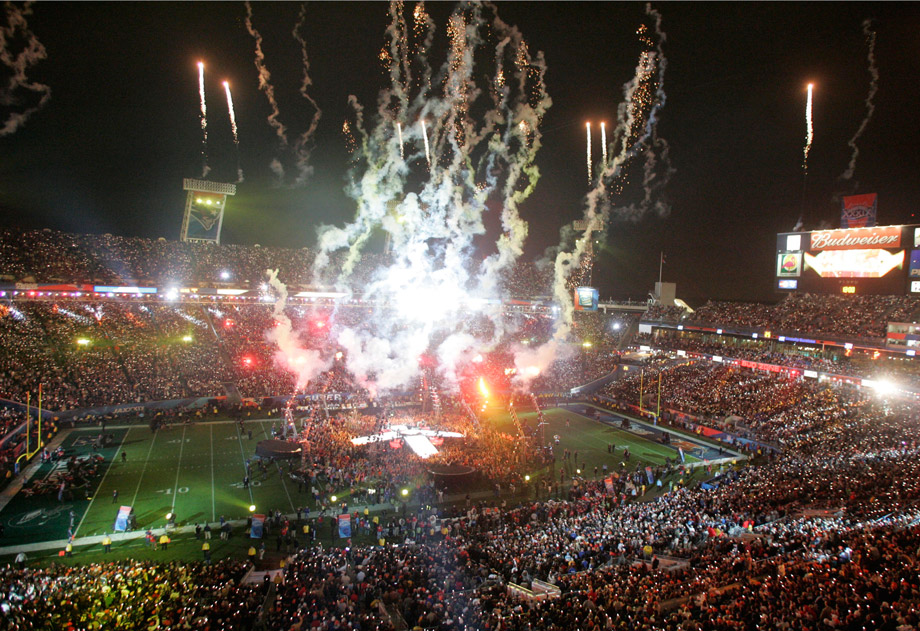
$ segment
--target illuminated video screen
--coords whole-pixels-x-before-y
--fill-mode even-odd
[[[904,294],[919,286],[908,281],[920,279],[920,226],[875,226],[877,227],[827,230],[796,233],[782,233],[778,235],[774,287],[778,292],[798,292],[848,294]]]

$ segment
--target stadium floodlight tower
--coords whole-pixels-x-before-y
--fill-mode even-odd
[[[227,197],[235,195],[237,185],[230,183],[213,182],[202,180],[186,178],[183,181],[183,190],[187,190],[187,198],[182,223],[180,237],[181,241],[220,243],[220,234]]]

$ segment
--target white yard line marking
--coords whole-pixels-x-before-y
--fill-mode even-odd
[[[237,431],[241,454],[242,461],[242,465],[244,470],[244,475],[249,475],[246,466],[246,459],[243,446],[240,430],[238,424],[236,430]],[[250,497],[250,504],[254,506],[254,501],[252,492],[252,488],[251,483],[248,488],[249,493]]]
[[[213,433],[213,425],[209,425],[211,448],[211,463],[212,509],[212,522],[216,520],[216,498],[215,494],[214,471],[214,456]]]
[[[136,501],[143,478],[145,472],[150,459],[150,455],[152,451],[155,441],[158,435],[158,430],[153,435],[146,459],[145,459],[143,467],[141,473],[132,501],[131,505],[132,507],[136,505]]]
[[[179,477],[182,469],[181,464],[182,455],[184,447],[186,430],[187,426],[184,425],[182,437],[180,441],[180,451],[177,466],[176,479],[172,495],[171,513],[174,513],[174,509],[177,495]]]
[[[111,469],[117,455],[119,453],[130,430],[130,428],[124,435],[118,449],[114,453],[112,460],[106,470],[100,483],[97,487],[92,497],[89,505],[83,515],[76,529],[73,533],[75,538],[83,524],[87,515],[88,515],[99,491],[103,486],[108,473]]]
[[[289,500],[291,506],[292,512],[296,512],[296,508],[293,503],[293,501],[285,483],[283,472],[282,471],[281,478],[281,482],[284,489]],[[264,426],[265,421],[260,421],[260,427],[262,427],[263,434],[265,434],[267,438],[268,436]],[[276,463],[281,471],[281,466],[280,462]]]

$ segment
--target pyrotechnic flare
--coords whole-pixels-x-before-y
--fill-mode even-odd
[[[592,148],[591,141],[591,122],[586,122],[586,153],[587,175],[589,187],[593,181]]]
[[[404,148],[403,135],[402,130],[401,123],[397,122],[397,132],[400,154],[400,159],[404,161],[405,158],[404,153]]]
[[[866,109],[866,114],[854,136],[849,140],[848,145],[852,150],[851,158],[846,171],[842,174],[841,179],[850,180],[854,175],[856,163],[859,152],[856,142],[865,130],[874,113],[874,98],[877,92],[879,75],[874,53],[876,40],[876,33],[871,30],[871,21],[867,19],[863,23],[863,32],[868,42],[868,69],[871,78],[869,90],[865,103]]]
[[[605,123],[601,121],[601,132],[602,154],[602,161],[605,168],[607,161],[608,153],[606,135]]]
[[[223,83],[227,99],[229,117],[234,143],[237,161],[237,183],[243,182],[243,173],[240,162],[238,131],[233,102],[228,80]]]
[[[429,141],[427,128],[426,124],[424,120],[422,120],[421,125],[423,136],[424,145],[426,160],[427,165],[429,170],[431,169],[431,158]]]
[[[40,95],[38,102],[32,106],[18,112],[10,112],[0,128],[0,137],[12,134],[27,121],[30,116],[43,108],[50,98],[51,90],[49,86],[35,81],[29,80],[26,73],[29,68],[47,57],[46,49],[29,28],[26,17],[32,14],[30,1],[20,9],[12,2],[4,2],[7,27],[0,27],[0,63],[8,69],[5,89],[0,95],[0,104],[6,106],[22,102],[21,95],[15,92],[22,90]]]
[[[804,157],[803,164],[804,172],[807,177],[808,170],[808,159],[813,140],[813,122],[812,118],[813,102],[813,84],[809,83],[807,87],[806,120],[806,139],[803,153]]]
[[[235,114],[229,82],[225,81],[223,83],[227,99],[230,123],[234,141],[234,143],[238,146],[239,142],[238,135],[238,131]]]
[[[204,63],[199,61],[197,65],[199,73],[200,118],[200,122],[202,130],[202,148],[201,153],[203,161],[203,168],[202,177],[204,177],[209,173],[210,169],[208,165],[207,146],[207,112],[205,96],[204,75]]]

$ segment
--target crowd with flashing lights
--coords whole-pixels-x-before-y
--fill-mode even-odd
[[[791,346],[787,349],[768,339],[755,339],[667,330],[659,330],[654,334],[641,334],[633,340],[633,345],[646,345],[658,350],[676,351],[721,357],[725,360],[745,360],[803,371],[812,370],[827,374],[911,382],[920,382],[920,369],[911,358],[884,356],[876,351],[835,349],[829,352],[814,348],[799,350]]]
[[[706,488],[688,484],[679,465],[654,468],[653,478],[667,480],[660,495],[643,493],[648,473],[626,465],[605,481],[585,479],[545,497],[507,508],[482,500],[383,521],[376,532],[387,544],[324,548],[310,546],[292,553],[266,610],[266,586],[239,583],[248,566],[243,562],[154,564],[126,561],[70,567],[0,569],[0,617],[9,628],[106,628],[247,629],[260,617],[266,628],[282,630],[389,629],[406,625],[445,631],[485,628],[506,631],[542,629],[663,629],[677,631],[757,629],[920,629],[920,412],[915,404],[880,400],[860,391],[707,362],[671,363],[663,354],[648,361],[642,378],[633,372],[604,388],[603,397],[623,404],[656,403],[660,374],[663,409],[686,413],[780,448],[744,469],[710,464]],[[246,375],[238,359],[245,356],[268,362],[271,348],[257,333],[267,321],[267,309],[234,308],[218,315],[205,306],[158,306],[110,302],[66,304],[16,302],[5,305],[0,322],[0,390],[18,399],[45,383],[45,405],[54,409],[200,393],[221,394],[221,381],[236,381],[250,397],[289,385],[289,379]],[[354,448],[350,436],[381,429],[381,417],[344,415],[314,427],[304,482],[320,505],[330,505],[333,490],[348,487],[390,498],[417,477],[419,467],[386,443]],[[791,296],[775,307],[711,303],[689,318],[693,321],[879,337],[886,321],[909,319],[918,306],[913,298]],[[137,262],[131,264],[130,241],[101,236],[91,247],[60,233],[26,233],[19,244],[6,233],[0,239],[1,272],[52,279],[110,272],[117,262],[157,274],[155,249],[177,246],[145,241]],[[476,435],[465,446],[445,445],[441,462],[474,465],[502,484],[514,484],[514,477],[500,478],[520,458],[538,455],[520,451],[520,442],[472,425],[472,419],[447,409],[444,424]],[[230,254],[200,253],[189,247],[187,258],[173,251],[174,265],[215,272]],[[550,581],[560,589],[559,597],[533,602],[509,592],[508,582],[532,587],[535,580]],[[309,387],[354,388],[345,374],[333,374]],[[21,243],[47,247],[42,262],[20,251]],[[415,489],[423,503],[437,504],[430,486]],[[4,412],[3,425],[14,426],[22,417]],[[745,348],[746,358],[765,357],[758,349]],[[87,348],[74,345],[80,335],[93,341]],[[105,392],[93,381],[114,380]],[[676,423],[680,417],[667,411],[662,420]],[[246,252],[235,264],[245,270]],[[560,369],[559,384],[571,376]]]
[[[776,305],[753,303],[710,301],[683,319],[685,323],[756,328],[784,332],[834,336],[857,339],[885,339],[888,322],[912,322],[920,313],[920,298],[914,296],[892,295],[864,295],[856,296],[824,295],[803,293],[790,295]]]
[[[210,628],[242,628],[258,615],[268,629],[391,629],[403,626],[450,631],[477,628],[520,630],[590,629],[691,630],[866,628],[916,631],[920,622],[920,481],[920,416],[915,404],[880,401],[830,389],[805,392],[796,409],[766,412],[750,429],[761,439],[782,440],[783,450],[743,468],[712,466],[712,482],[704,487],[682,484],[652,499],[634,500],[628,489],[644,477],[627,470],[616,475],[611,489],[604,481],[582,481],[558,496],[504,508],[483,501],[429,509],[380,523],[374,536],[386,541],[324,548],[312,543],[290,554],[268,607],[260,611],[264,588],[239,585],[244,565],[152,564],[129,562],[43,569],[7,567],[0,575],[6,601],[0,604],[13,628],[32,628],[45,622],[64,629],[68,618],[96,613],[107,621],[124,616],[139,628],[171,623],[172,628],[200,628],[202,608],[211,607]],[[557,586],[558,595],[540,601],[523,597],[508,584],[532,587],[538,579]],[[376,420],[356,419],[354,429],[371,430]]]
[[[53,567],[22,572],[9,567],[0,570],[3,598],[1,618],[10,630],[53,629],[64,631],[115,629],[210,629],[214,631],[241,631],[253,628],[268,586],[243,584],[241,580],[249,568],[246,562],[224,561],[215,564],[123,562],[97,563],[76,567]]]
[[[165,284],[184,285],[205,282],[264,282],[266,269],[278,269],[280,277],[291,283],[306,284],[312,282],[313,252],[307,249],[274,248],[144,239],[111,235],[90,235],[72,234],[51,230],[20,230],[0,228],[0,277],[19,282],[69,282],[107,284]]]
[[[43,384],[43,408],[58,411],[162,400],[225,395],[227,383],[234,385],[242,396],[257,398],[292,393],[297,383],[293,373],[277,359],[278,347],[266,335],[273,327],[272,305],[192,304],[173,305],[127,301],[93,301],[39,300],[17,301],[0,306],[0,339],[6,352],[0,358],[0,396],[22,402],[28,393],[37,394],[39,383]],[[608,373],[617,364],[617,348],[624,332],[634,325],[635,317],[614,319],[593,314],[578,314],[572,355],[555,362],[539,379],[534,389],[562,389],[587,382]],[[332,326],[358,326],[369,314],[360,307],[340,309],[333,322],[325,309],[290,306],[286,311],[305,346],[322,350],[330,368],[307,385],[306,392],[344,392],[359,389],[343,368],[328,340]],[[549,328],[545,318],[522,318],[524,334],[537,343],[546,338]],[[612,329],[612,322],[623,323],[619,329]]]
[[[799,405],[803,400],[827,386],[804,380],[741,368],[721,363],[687,360],[675,365],[662,365],[634,371],[607,385],[600,391],[600,395],[616,402],[639,406],[640,400],[644,409],[658,411],[660,396],[660,408],[667,414],[671,411],[691,413],[701,418],[722,422],[730,416],[753,422]]]

